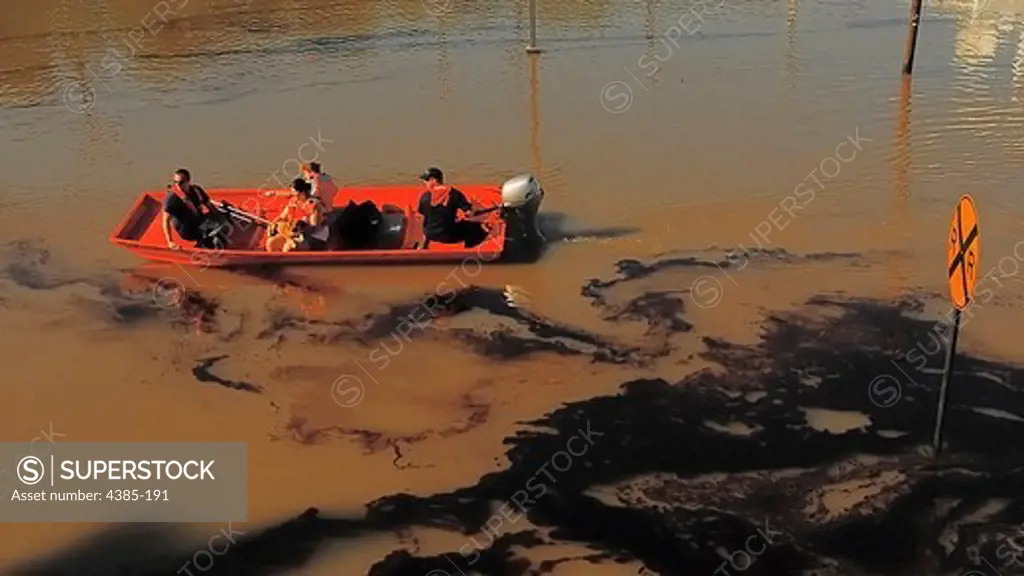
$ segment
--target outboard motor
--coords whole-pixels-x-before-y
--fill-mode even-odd
[[[501,217],[506,223],[506,237],[502,260],[514,262],[528,262],[536,260],[539,256],[545,240],[539,229],[538,220],[539,207],[544,195],[544,191],[532,174],[524,174],[513,177],[504,183],[501,190],[502,198]]]

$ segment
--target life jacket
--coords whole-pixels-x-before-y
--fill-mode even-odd
[[[452,187],[450,186],[439,186],[430,192],[430,204],[433,206],[438,206],[444,204],[446,204],[449,198]]]

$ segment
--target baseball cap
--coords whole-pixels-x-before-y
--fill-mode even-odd
[[[431,166],[423,173],[419,177],[420,180],[425,181],[432,178],[440,182],[443,181],[443,173],[438,167]]]

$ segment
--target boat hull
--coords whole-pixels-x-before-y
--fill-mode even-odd
[[[506,261],[525,262],[538,258],[543,241],[536,224],[540,197],[519,208],[503,208],[500,188],[496,186],[473,185],[458,187],[477,205],[495,208],[485,217],[490,233],[482,243],[469,249],[459,244],[428,243],[426,248],[422,247],[422,220],[415,209],[423,189],[416,187],[384,187],[342,188],[338,193],[331,208],[340,209],[352,203],[372,201],[383,214],[378,234],[381,248],[320,251],[269,252],[264,249],[265,227],[251,221],[231,219],[228,247],[223,249],[205,249],[193,247],[191,242],[180,241],[174,236],[181,250],[168,249],[162,230],[162,200],[165,193],[147,192],[140,194],[130,211],[110,236],[110,241],[145,260],[203,267],[245,267],[295,265],[394,264],[422,264],[459,262],[473,259],[483,263]],[[212,189],[207,191],[215,203],[225,201],[244,212],[273,219],[288,201],[284,198],[264,198],[260,189]]]

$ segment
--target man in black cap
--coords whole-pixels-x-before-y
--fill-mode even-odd
[[[426,248],[429,241],[444,243],[464,243],[465,247],[470,248],[477,246],[487,238],[488,231],[482,224],[467,219],[475,208],[462,192],[453,187],[445,185],[443,173],[438,167],[431,167],[418,177],[424,182],[425,190],[419,201],[418,212],[423,216],[424,242],[422,248]]]
[[[182,239],[196,243],[196,247],[205,248],[220,248],[226,243],[225,228],[230,229],[230,223],[226,221],[224,215],[219,212],[204,189],[200,186],[191,182],[190,173],[187,169],[179,168],[174,172],[172,185],[168,185],[163,204],[163,214],[162,227],[168,247],[175,251],[181,247],[174,242],[170,232],[172,226]]]

